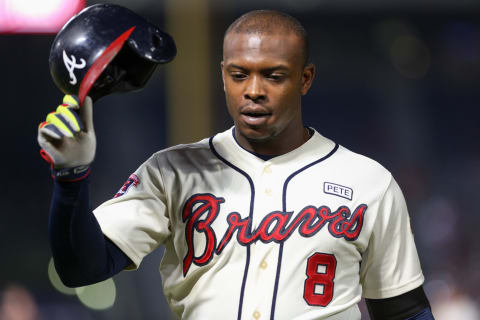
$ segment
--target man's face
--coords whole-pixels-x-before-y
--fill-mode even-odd
[[[257,143],[266,142],[273,139],[282,139],[299,130],[304,130],[301,115],[301,96],[307,92],[311,84],[314,73],[313,64],[305,67],[301,40],[293,34],[252,34],[242,33],[238,34],[231,32],[226,37],[224,43],[224,59],[222,63],[222,73],[228,110],[235,123],[237,138]]]

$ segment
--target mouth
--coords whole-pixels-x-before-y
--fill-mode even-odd
[[[246,110],[241,112],[241,117],[242,119],[247,125],[252,126],[258,126],[264,124],[272,114],[264,110]]]
[[[266,117],[271,115],[271,113],[263,112],[242,112],[241,114],[244,116],[256,118]]]

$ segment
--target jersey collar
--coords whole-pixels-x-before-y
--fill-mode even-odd
[[[314,132],[310,139],[300,146],[290,152],[277,156],[265,161],[253,153],[240,146],[234,137],[233,133],[234,127],[214,136],[212,142],[215,149],[221,156],[234,165],[252,175],[260,167],[271,164],[281,166],[288,170],[293,170],[302,167],[327,155],[335,147],[335,143],[329,139],[322,136],[313,128],[308,129]]]

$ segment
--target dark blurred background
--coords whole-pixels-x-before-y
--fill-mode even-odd
[[[303,104],[305,122],[323,134],[352,150],[377,160],[393,173],[406,196],[419,253],[426,279],[424,286],[431,302],[436,319],[479,319],[480,288],[480,244],[477,238],[480,222],[476,201],[480,196],[480,109],[480,2],[476,0],[362,0],[231,1],[209,0],[162,1],[146,0],[110,1],[125,6],[141,14],[173,35],[178,44],[178,57],[173,63],[159,67],[145,89],[135,93],[109,96],[95,103],[94,114],[98,143],[96,160],[92,167],[93,202],[95,206],[112,197],[131,173],[154,152],[173,144],[191,142],[225,129],[233,125],[226,111],[220,73],[221,51],[223,32],[236,17],[252,9],[267,8],[283,10],[299,19],[310,35],[312,61],[317,67],[316,79]],[[52,267],[47,231],[48,211],[52,185],[47,166],[40,157],[36,137],[38,124],[60,103],[62,96],[49,76],[48,55],[55,34],[30,32],[16,34],[10,30],[0,34],[0,103],[3,120],[1,127],[3,182],[0,193],[1,203],[0,243],[2,262],[0,266],[0,319],[105,319],[170,319],[169,311],[161,291],[161,281],[158,271],[162,248],[148,257],[137,272],[124,272],[101,285],[75,290],[67,289],[60,284]],[[5,6],[8,0],[0,0],[0,23]],[[98,2],[87,1],[87,6]]]

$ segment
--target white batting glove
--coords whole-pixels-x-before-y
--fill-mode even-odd
[[[96,145],[96,138],[93,123],[92,99],[87,96],[84,103],[80,108],[78,98],[67,94],[63,99],[63,104],[58,107],[55,112],[49,113],[45,121],[39,125],[37,141],[42,148],[41,152],[42,156],[52,167],[52,172],[56,178],[81,174],[87,172],[89,164],[94,160]]]

